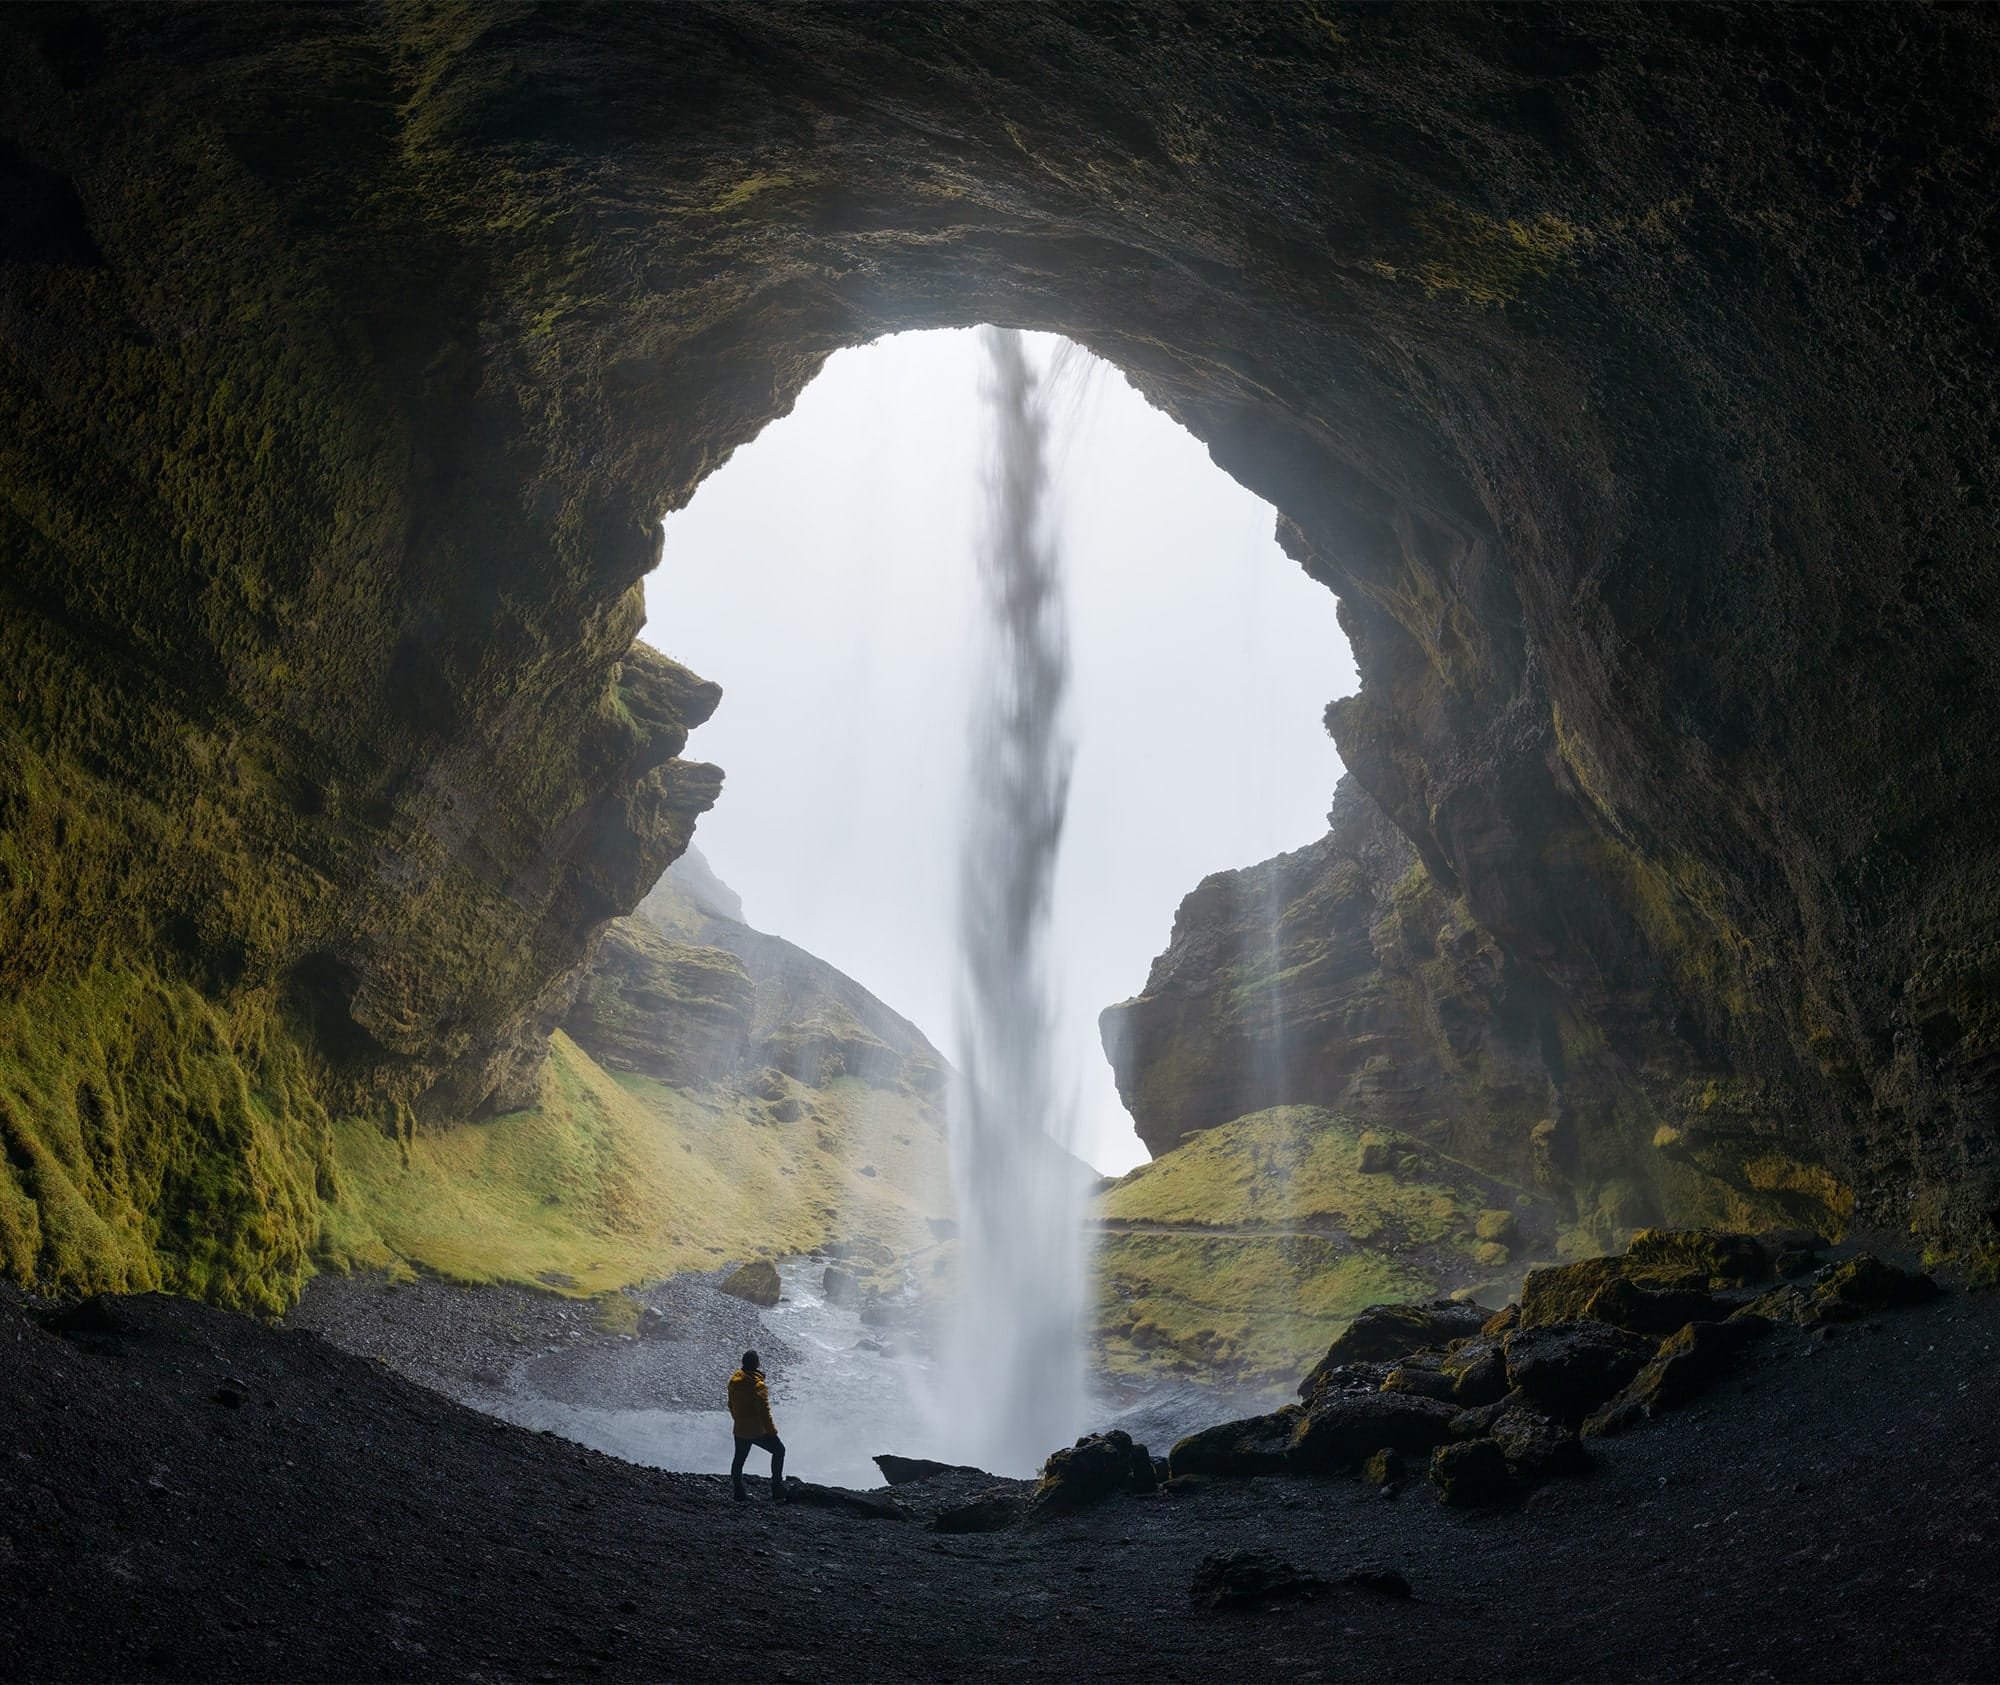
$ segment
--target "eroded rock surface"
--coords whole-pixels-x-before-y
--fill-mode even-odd
[[[1430,1121],[1488,1163],[1542,1167],[1608,1235],[1666,1216],[1839,1228],[1856,1215],[1970,1246],[2000,1203],[1994,638],[1993,253],[1966,233],[2000,188],[1991,124],[2000,23],[1980,8],[791,7],[690,3],[657,8],[11,8],[0,19],[8,217],[1,274],[0,969],[14,1087],[0,1241],[11,1273],[71,1282],[151,1278],[224,1297],[283,1297],[338,1180],[325,1149],[324,1097],[406,1131],[520,1097],[605,921],[633,907],[717,789],[681,752],[716,691],[632,639],[662,512],[791,400],[829,350],[899,328],[994,320],[1064,331],[1113,360],[1283,514],[1286,543],[1340,598],[1364,684],[1329,716],[1344,759],[1422,866],[1354,895],[1403,888],[1382,986],[1472,1095]],[[1362,1035],[1401,1052],[1330,856],[1300,881]],[[108,1129],[132,1088],[198,1056],[216,1061],[215,1103]],[[1309,1069],[1386,1108],[1412,1102],[1334,1051]]]

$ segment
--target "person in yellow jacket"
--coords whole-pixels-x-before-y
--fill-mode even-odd
[[[774,1502],[787,1502],[783,1479],[785,1447],[777,1433],[771,1413],[767,1388],[758,1353],[752,1349],[743,1354],[741,1366],[730,1378],[726,1394],[734,1432],[734,1457],[731,1471],[735,1500],[744,1502],[748,1497],[744,1477],[744,1464],[753,1445],[770,1453]]]

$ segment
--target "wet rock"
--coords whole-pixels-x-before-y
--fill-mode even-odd
[[[1696,1320],[1712,1320],[1717,1314],[1716,1300],[1707,1292],[1693,1287],[1651,1288],[1632,1278],[1620,1276],[1607,1281],[1587,1299],[1581,1316],[1657,1340]]]
[[[856,1274],[836,1264],[829,1264],[823,1272],[821,1288],[829,1304],[844,1305],[856,1302],[862,1295],[862,1282]]]
[[[1899,1268],[1865,1252],[1821,1272],[1816,1278],[1807,1315],[1808,1322],[1854,1321],[1872,1312],[1927,1301],[1938,1296],[1941,1290],[1928,1275]]]
[[[1441,1502],[1456,1507],[1473,1507],[1508,1501],[1515,1490],[1504,1452],[1493,1438],[1481,1438],[1437,1447],[1432,1457],[1429,1476]]]
[[[1577,1322],[1520,1328],[1505,1337],[1508,1382],[1532,1405],[1564,1420],[1579,1420],[1621,1390],[1651,1357],[1653,1343],[1605,1323]]]
[[[1219,1424],[1181,1439],[1172,1448],[1168,1459],[1170,1479],[1192,1475],[1240,1478],[1279,1472],[1285,1467],[1290,1444],[1305,1413],[1300,1406],[1288,1406],[1278,1412]]]
[[[1771,1326],[1767,1319],[1754,1315],[1740,1315],[1723,1322],[1706,1321],[1690,1323],[1663,1341],[1656,1353],[1615,1398],[1584,1421],[1583,1433],[1594,1436],[1615,1434],[1681,1404],[1709,1387],[1729,1368],[1740,1352]]]
[[[1367,1483],[1378,1487],[1401,1483],[1406,1478],[1407,1470],[1403,1457],[1399,1452],[1387,1448],[1376,1451],[1362,1466],[1362,1477]]]
[[[1078,1510],[1120,1493],[1150,1493],[1158,1487],[1150,1453],[1121,1429],[1113,1429],[1101,1434],[1086,1435],[1048,1458],[1028,1504],[1029,1515],[1037,1519]]]
[[[943,1534],[977,1534],[1001,1531],[1020,1523],[1027,1513],[1027,1500],[1018,1492],[996,1491],[981,1498],[940,1512],[931,1523],[933,1531]]]
[[[888,1484],[895,1486],[920,1483],[942,1476],[957,1475],[991,1476],[985,1471],[966,1465],[951,1465],[929,1459],[904,1457],[893,1454],[878,1454],[872,1458]]]
[[[1454,1378],[1437,1369],[1410,1364],[1393,1368],[1384,1379],[1381,1390],[1390,1393],[1425,1397],[1443,1401],[1455,1399],[1456,1383]]]
[[[1450,1398],[1463,1409],[1493,1402],[1503,1397],[1508,1389],[1505,1354],[1500,1339],[1483,1334],[1464,1343],[1446,1357],[1441,1372],[1451,1383]]]
[[[1309,1410],[1295,1432],[1288,1456],[1288,1466],[1301,1472],[1318,1474],[1356,1468],[1380,1449],[1424,1453],[1445,1440],[1456,1411],[1448,1404],[1422,1396],[1375,1393],[1342,1393],[1326,1397]]]
[[[1576,1432],[1546,1416],[1520,1408],[1504,1408],[1492,1423],[1489,1436],[1499,1447],[1516,1482],[1531,1483],[1560,1474],[1573,1473],[1587,1465],[1587,1455]]]
[[[781,1291],[780,1276],[774,1263],[765,1258],[741,1266],[719,1284],[720,1291],[764,1308],[778,1304]]]
[[[1205,1556],[1190,1582],[1190,1597],[1195,1603],[1213,1609],[1234,1609],[1284,1601],[1313,1598],[1331,1589],[1327,1578],[1302,1570],[1267,1549],[1255,1547]]]
[[[1299,1396],[1311,1400],[1333,1370],[1356,1362],[1402,1358],[1421,1350],[1446,1347],[1452,1340],[1476,1334],[1493,1313],[1471,1301],[1439,1299],[1426,1303],[1367,1306],[1331,1345],[1327,1353],[1299,1385]]]

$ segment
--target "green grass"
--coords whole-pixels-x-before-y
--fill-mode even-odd
[[[466,1281],[538,1284],[563,1277],[580,1293],[600,1293],[729,1260],[808,1251],[835,1237],[873,1239],[904,1252],[930,1240],[925,1219],[950,1210],[939,1122],[915,1098],[840,1078],[821,1090],[799,1090],[807,1109],[793,1124],[770,1123],[763,1108],[741,1097],[680,1091],[638,1076],[613,1078],[559,1033],[538,1107],[397,1142],[369,1124],[343,1120],[334,1129],[342,1195],[326,1208],[320,1256],[332,1268],[424,1269]]]
[[[1295,1380],[1366,1304],[1433,1296],[1447,1279],[1471,1277],[1478,1215],[1492,1203],[1491,1184],[1455,1176],[1453,1161],[1375,1126],[1394,1154],[1415,1155],[1402,1174],[1359,1171],[1362,1126],[1317,1108],[1281,1106],[1199,1134],[1099,1195],[1094,1214],[1111,1221],[1189,1225],[1186,1233],[1107,1233],[1098,1251],[1094,1336],[1102,1365],[1115,1374],[1167,1370],[1276,1384]]]

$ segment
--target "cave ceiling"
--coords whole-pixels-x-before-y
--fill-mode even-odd
[[[821,7],[675,6],[15,7],[0,15],[4,669],[0,965],[22,999],[93,968],[146,967],[291,1025],[339,1101],[441,1120],[519,1097],[602,922],[636,903],[717,793],[719,775],[682,754],[717,690],[632,640],[663,514],[794,398],[831,350],[895,330],[991,321],[1066,333],[1115,363],[1281,514],[1286,546],[1340,597],[1363,688],[1328,711],[1343,757],[1438,890],[1645,1081],[1659,1128],[1732,1140],[1744,1164],[1827,1165],[1874,1219],[1975,1242],[2000,1195],[1993,1103],[2000,1062],[2000,878],[1995,875],[1995,194],[2000,181],[2000,21],[1982,9],[1255,5]]]

